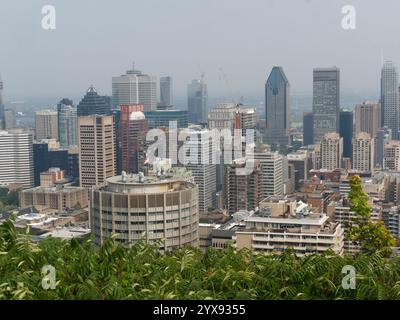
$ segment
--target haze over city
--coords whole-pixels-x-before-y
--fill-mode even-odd
[[[8,10],[0,11],[2,48],[0,59],[0,71],[5,85],[4,96],[5,102],[30,98],[60,98],[65,96],[80,99],[91,83],[103,94],[111,94],[111,77],[125,73],[135,60],[137,69],[155,76],[170,75],[174,78],[175,96],[186,96],[186,84],[204,73],[210,96],[258,97],[262,98],[264,85],[269,72],[274,64],[284,66],[294,94],[312,94],[312,68],[320,66],[338,66],[341,70],[341,84],[343,96],[347,93],[360,93],[378,98],[379,94],[379,82],[382,51],[385,58],[400,62],[400,42],[395,40],[391,31],[397,29],[400,23],[397,18],[400,7],[400,3],[395,0],[380,2],[369,0],[355,0],[350,3],[356,8],[357,26],[355,30],[344,30],[341,26],[342,14],[341,9],[348,1],[329,0],[325,1],[255,0],[246,2],[233,0],[176,1],[168,0],[130,1],[32,1],[21,3],[9,0],[4,0],[1,5]],[[44,4],[54,5],[57,15],[57,28],[53,30],[43,30],[40,23],[42,18],[41,9]]]

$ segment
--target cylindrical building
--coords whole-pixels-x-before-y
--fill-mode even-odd
[[[170,178],[151,176],[142,176],[134,174],[125,175],[108,178],[106,186],[92,188],[90,199],[90,223],[95,242],[98,246],[115,232],[116,240],[124,245],[129,246],[141,239],[151,242],[163,240],[163,244],[160,248],[163,252],[187,245],[198,246],[198,226],[199,222],[198,205],[198,190],[196,185],[176,177]]]

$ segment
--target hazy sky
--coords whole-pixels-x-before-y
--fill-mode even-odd
[[[282,65],[294,92],[312,92],[312,67],[337,65],[341,70],[342,91],[378,92],[381,55],[382,48],[385,58],[400,63],[400,0],[394,0],[219,0],[99,0],[1,0],[0,21],[0,70],[5,86],[4,96],[6,100],[28,97],[48,97],[82,96],[89,85],[93,84],[101,94],[111,94],[111,77],[125,72],[134,60],[138,69],[153,75],[171,75],[174,79],[175,95],[186,94],[186,84],[204,71],[210,94],[228,94],[229,90],[221,75],[220,68],[224,71],[234,95],[262,94],[265,80],[273,65]],[[54,5],[57,11],[56,30],[46,31],[41,28],[41,7],[46,4]],[[342,5],[353,4],[357,11],[357,29],[348,31],[341,29]]]

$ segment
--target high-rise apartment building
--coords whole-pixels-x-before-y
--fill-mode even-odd
[[[351,111],[345,110],[341,110],[340,112],[340,116],[339,133],[341,138],[342,136],[343,140],[343,157],[350,158],[351,158],[352,152],[353,127],[353,112]]]
[[[121,165],[121,169],[127,173],[139,173],[140,168],[143,164],[145,151],[140,147],[142,142],[146,140],[146,135],[148,127],[147,125],[147,121],[143,112],[144,105],[120,105],[120,139]]]
[[[381,126],[381,116],[380,103],[364,102],[362,104],[358,104],[355,108],[355,135],[361,132],[365,132],[369,134],[373,138],[375,138],[378,130]]]
[[[289,145],[290,143],[290,114],[291,110],[290,97],[290,85],[282,67],[274,66],[265,85],[266,124],[266,144]]]
[[[160,77],[160,105],[163,106],[172,106],[173,104],[173,82],[172,77],[168,76],[164,76],[166,77]]]
[[[115,133],[113,116],[99,115],[94,115],[92,116],[84,116],[78,118],[78,132],[79,154],[79,162],[80,186],[87,187],[97,186],[105,183],[107,178],[115,176],[116,172],[115,139]]]
[[[313,72],[313,106],[314,126],[313,130],[314,136],[314,143],[318,143],[326,133],[333,132],[339,132],[340,93],[340,72],[339,68],[334,67],[332,68],[316,68]]]
[[[262,174],[260,160],[252,160],[243,158],[235,160],[233,162],[228,168],[227,207],[229,213],[233,214],[240,210],[246,210],[248,211],[255,210],[262,199],[262,192],[261,188]],[[243,169],[247,166],[252,168],[254,168],[245,174],[238,174],[237,169]],[[250,164],[247,162],[253,162]]]
[[[333,170],[341,168],[341,163],[343,155],[343,138],[341,138],[338,133],[332,132],[324,135],[320,143],[321,149],[321,169]]]
[[[100,96],[92,85],[87,91],[85,95],[78,105],[77,108],[77,116],[79,117],[83,116],[98,115],[106,115],[110,114],[110,105],[105,96]]]
[[[53,139],[58,140],[58,120],[57,111],[51,110],[43,110],[35,113],[35,120],[36,140],[39,141],[45,139]]]
[[[381,127],[385,126],[392,130],[392,135],[393,139],[398,139],[399,123],[399,109],[398,72],[397,68],[392,61],[387,61],[382,65],[381,76]]]
[[[198,186],[199,198],[198,196],[199,206],[199,212],[204,213],[208,212],[208,209],[215,206],[216,184],[216,165],[213,159],[214,155],[212,142],[209,138],[210,134],[209,130],[199,130],[195,127],[189,127],[190,131],[188,133],[189,141],[186,141],[183,147],[188,151],[185,156],[186,168],[191,171],[196,185]]]
[[[157,109],[157,81],[155,77],[145,74],[140,71],[135,69],[133,65],[132,70],[128,70],[126,74],[112,78],[112,105],[113,109],[118,109],[122,105],[142,104],[144,107],[144,111],[151,111]]]
[[[4,185],[15,184],[20,185],[24,188],[29,188],[33,186],[33,149],[32,151],[33,138],[31,134],[18,129],[7,131],[0,131],[0,184]]]
[[[389,141],[384,145],[383,164],[383,169],[388,170],[400,171],[400,141],[396,140],[391,140],[393,141]]]
[[[388,141],[391,141],[392,139],[391,129],[387,128],[388,127],[384,127],[379,129],[378,128],[375,140],[375,166],[381,168],[382,168],[383,164],[384,152],[384,147]]]
[[[197,124],[207,122],[208,103],[208,99],[207,86],[204,81],[203,77],[199,80],[194,80],[187,86],[188,102],[188,119],[190,123]]]
[[[58,136],[61,148],[67,148],[70,146],[77,146],[77,108],[73,104],[72,100],[68,99],[63,99],[57,104],[58,122]]]
[[[268,150],[256,149],[254,153],[249,154],[249,158],[252,159],[259,160],[261,164],[262,176],[261,188],[262,190],[262,199],[272,195],[276,195],[280,196],[284,194],[284,164],[283,157],[285,157],[277,152],[266,151]]]
[[[359,132],[355,137],[352,144],[353,146],[352,164],[352,168],[358,171],[363,172],[368,172],[373,173],[374,169],[374,161],[375,157],[374,152],[374,141],[368,133],[364,132]]]

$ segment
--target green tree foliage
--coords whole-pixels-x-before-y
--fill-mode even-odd
[[[4,206],[17,207],[19,203],[19,200],[18,191],[11,191],[7,188],[0,188],[0,201]]]
[[[99,248],[93,245],[90,240],[81,243],[75,240],[46,239],[38,244],[31,241],[27,233],[20,233],[15,229],[12,221],[8,220],[0,228],[0,299],[297,299],[400,299],[400,267],[397,258],[387,259],[379,251],[368,255],[362,254],[356,257],[342,257],[330,252],[320,255],[312,255],[301,258],[297,257],[289,250],[281,255],[256,255],[247,250],[236,251],[232,248],[220,251],[212,249],[205,253],[193,248],[184,248],[165,254],[158,253],[159,245],[151,245],[139,242],[129,250],[117,244],[112,237]],[[357,271],[356,290],[342,288],[342,268],[347,265],[353,265]],[[56,271],[56,288],[47,290],[42,287],[42,268],[46,265],[52,265]]]
[[[371,213],[372,209],[368,202],[368,196],[362,189],[361,180],[359,176],[353,176],[350,180],[350,184],[351,190],[349,194],[349,198],[351,202],[350,210],[355,213],[355,219],[350,223],[348,235],[350,239],[357,243],[359,243],[362,249],[367,252],[375,252],[379,250],[383,251],[386,255],[390,255],[391,251],[390,247],[395,246],[396,242],[381,220],[374,224],[371,220]]]

